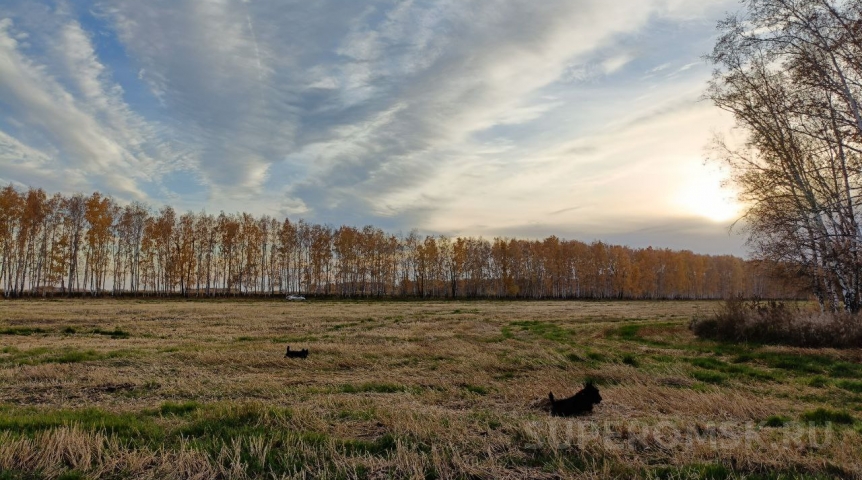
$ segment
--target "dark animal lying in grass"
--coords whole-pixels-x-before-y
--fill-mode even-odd
[[[592,382],[587,382],[582,390],[571,397],[557,401],[554,397],[553,392],[549,393],[549,397],[551,405],[551,414],[555,416],[573,416],[592,411],[594,405],[601,402],[602,398],[598,390]]]
[[[290,350],[290,346],[287,346],[287,349],[285,354],[285,358],[307,358],[309,353],[308,349],[304,349],[299,351],[292,351]]]

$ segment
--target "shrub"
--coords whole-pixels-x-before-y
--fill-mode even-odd
[[[828,347],[839,348],[854,348],[862,345],[862,317],[843,313],[832,314],[802,311],[777,301],[763,302],[755,300],[747,301],[741,298],[728,299],[711,317],[693,319],[689,327],[699,337],[711,340],[768,344],[776,344],[816,348]]]

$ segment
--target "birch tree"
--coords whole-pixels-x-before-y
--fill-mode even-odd
[[[823,309],[843,309],[855,313],[862,309],[862,263],[859,209],[862,190],[862,121],[859,102],[862,91],[862,4],[857,1],[816,0],[745,0],[746,14],[729,17],[719,25],[722,34],[709,59],[717,68],[706,95],[715,105],[733,114],[738,127],[748,135],[744,147],[733,147],[717,140],[715,148],[719,158],[731,167],[732,179],[748,209],[745,215],[751,245],[757,257],[777,263],[796,265],[797,273],[807,278]]]

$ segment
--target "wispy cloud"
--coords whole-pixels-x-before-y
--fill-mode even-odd
[[[13,21],[7,18],[0,21],[0,97],[5,105],[10,125],[21,140],[15,140],[19,150],[44,151],[43,144],[52,150],[50,167],[55,175],[61,176],[71,173],[90,176],[93,184],[109,192],[140,198],[146,197],[137,182],[148,182],[157,174],[158,164],[145,152],[148,148],[163,157],[165,151],[159,148],[160,139],[155,127],[145,122],[132,112],[122,100],[122,90],[107,80],[104,66],[96,59],[89,38],[75,21],[59,22],[45,58],[54,61],[50,68],[31,59],[23,52]],[[17,158],[7,153],[0,161],[9,164],[16,162]],[[68,79],[70,86],[62,82],[61,77]],[[26,183],[28,178],[12,178]],[[2,134],[7,138],[13,135],[7,131]]]
[[[257,211],[305,216],[313,221],[379,225],[393,229],[423,228],[429,231],[482,233],[538,223],[590,237],[601,218],[673,220],[685,215],[672,200],[684,181],[681,164],[697,164],[712,128],[727,124],[724,118],[696,101],[708,71],[693,63],[711,41],[711,27],[730,1],[649,0],[611,3],[598,0],[496,1],[412,0],[402,2],[333,0],[289,4],[251,1],[119,0],[60,5],[14,0],[0,10],[0,150],[1,179],[25,183],[45,180],[21,165],[43,165],[76,179],[73,188],[100,188],[123,198],[169,199],[179,207]]]

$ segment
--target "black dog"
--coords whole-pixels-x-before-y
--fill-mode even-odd
[[[592,411],[594,405],[601,402],[602,398],[598,390],[592,382],[587,382],[583,389],[570,398],[555,401],[553,393],[549,393],[549,397],[551,404],[551,414],[555,416],[562,416],[564,417],[573,416]]]
[[[285,358],[307,358],[309,353],[308,349],[304,349],[299,351],[291,351],[289,346],[288,346],[285,354]]]

